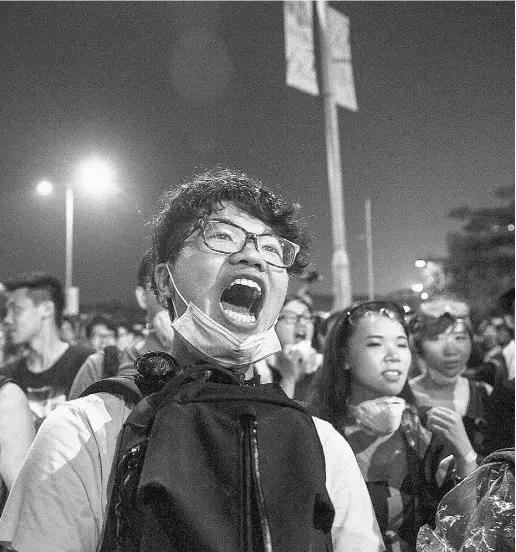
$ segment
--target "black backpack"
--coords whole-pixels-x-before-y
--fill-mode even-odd
[[[114,464],[116,470],[100,552],[300,552],[332,551],[331,532],[334,510],[325,485],[325,466],[323,450],[313,420],[304,407],[288,398],[278,384],[248,385],[231,372],[215,365],[190,366],[171,378],[160,391],[145,395],[149,388],[141,378],[111,378],[95,383],[82,395],[104,391],[121,394],[133,401],[143,396],[124,423]]]

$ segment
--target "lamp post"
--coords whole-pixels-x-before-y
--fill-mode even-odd
[[[73,188],[66,186],[66,234],[65,257],[65,289],[68,290],[72,288],[73,262],[73,227],[74,205],[74,197]]]
[[[74,216],[74,189],[72,184],[68,184],[65,189],[65,196],[66,200],[65,207],[66,229],[65,256],[65,284],[66,302],[65,311],[67,314],[74,315],[78,314],[78,288],[73,286],[73,238]],[[116,187],[113,182],[113,174],[111,169],[106,163],[96,160],[90,160],[82,165],[79,177],[79,181],[88,192],[101,193],[108,191],[114,191]],[[48,181],[41,181],[37,186],[37,191],[40,195],[47,196],[53,193],[53,185]]]

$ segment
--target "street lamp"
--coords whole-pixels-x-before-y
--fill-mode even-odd
[[[74,191],[73,184],[68,184],[65,191],[66,197],[66,234],[65,257],[65,280],[66,302],[66,312],[69,314],[78,314],[78,288],[73,287],[73,240],[74,206]],[[104,162],[99,160],[94,159],[86,162],[81,165],[79,174],[78,183],[82,185],[88,192],[97,194],[115,190],[114,175],[110,166]],[[48,181],[45,180],[38,183],[37,188],[38,195],[46,196],[50,195],[53,191],[53,185]]]

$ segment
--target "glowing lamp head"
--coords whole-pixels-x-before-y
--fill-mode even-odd
[[[42,196],[49,196],[53,191],[53,185],[48,181],[45,180],[40,182],[37,185],[37,193]]]
[[[109,165],[105,162],[100,160],[92,160],[83,164],[80,169],[79,182],[85,187],[87,191],[96,194],[101,194],[110,191],[114,191],[116,188],[114,181],[114,176],[113,171]]]

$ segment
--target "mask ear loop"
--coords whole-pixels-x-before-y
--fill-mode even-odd
[[[188,305],[182,294],[180,292],[176,286],[167,261],[165,264],[168,272],[171,283],[176,293],[183,302],[186,308],[188,308]],[[174,317],[176,320],[179,316],[179,315],[175,306],[171,298],[167,298],[167,303],[170,309],[170,305],[171,305],[174,312]]]

